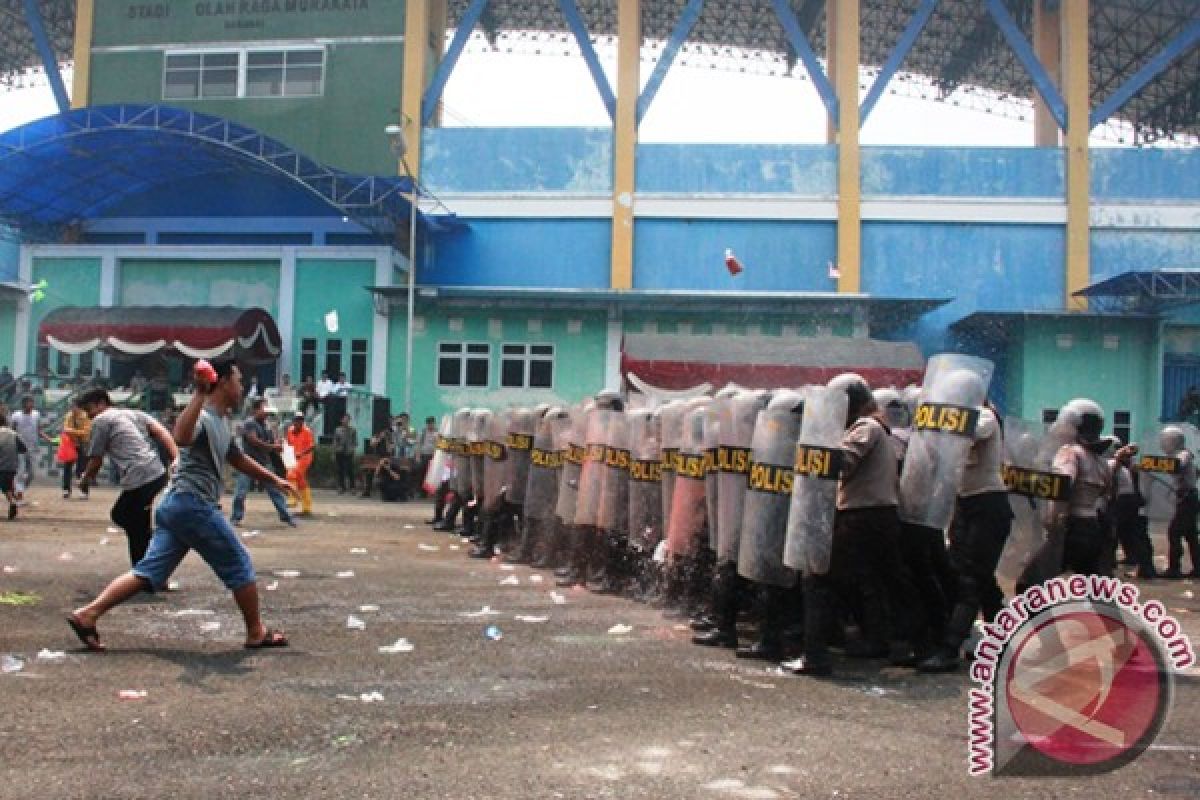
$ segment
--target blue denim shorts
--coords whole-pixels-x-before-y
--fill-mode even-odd
[[[249,555],[229,523],[215,505],[187,492],[167,492],[155,511],[155,528],[146,554],[133,569],[134,574],[149,581],[155,589],[161,589],[190,550],[195,550],[229,590],[236,590],[255,582],[256,576]]]

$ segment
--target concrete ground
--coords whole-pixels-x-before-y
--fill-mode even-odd
[[[462,540],[424,526],[428,504],[391,505],[317,491],[315,517],[294,531],[278,524],[264,495],[251,497],[245,539],[259,572],[267,620],[288,630],[293,647],[277,651],[246,651],[233,602],[200,560],[191,555],[177,574],[180,591],[120,607],[100,622],[108,654],[83,654],[62,618],[127,566],[124,536],[107,529],[112,491],[97,490],[90,501],[63,501],[45,480],[18,521],[0,525],[0,591],[36,594],[34,605],[0,605],[0,653],[23,657],[23,669],[0,676],[0,798],[642,798],[1157,797],[1200,797],[1200,679],[1180,678],[1172,717],[1153,749],[1114,774],[1074,780],[970,778],[966,773],[967,679],[963,674],[931,677],[860,662],[839,663],[842,676],[832,682],[798,678],[688,643],[690,631],[628,600],[568,590],[555,603],[551,574],[469,560]],[[1156,582],[1145,591],[1164,600],[1200,645],[1200,584]],[[380,653],[403,636],[412,652]],[[38,660],[42,649],[67,653],[59,660]],[[145,691],[144,698],[121,699],[121,690]],[[363,620],[364,630],[348,629],[349,616]],[[484,636],[493,624],[503,633],[497,641]],[[627,634],[610,633],[613,625],[631,626]]]

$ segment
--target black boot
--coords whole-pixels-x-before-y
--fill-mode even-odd
[[[794,674],[821,677],[832,675],[832,664],[828,649],[830,633],[835,623],[832,589],[827,576],[806,575],[803,579],[804,595],[803,599],[804,615],[804,655],[793,661],[785,663],[783,667]]]
[[[525,519],[522,527],[519,541],[513,552],[505,557],[504,562],[510,564],[531,564],[533,552],[538,537],[537,530],[538,524],[532,520]]]
[[[738,641],[736,624],[739,606],[740,585],[735,562],[725,562],[718,567],[712,584],[714,613],[711,619],[711,628],[692,637],[693,643],[698,645],[737,648]]]
[[[783,657],[782,639],[784,591],[782,587],[768,586],[764,588],[764,612],[758,641],[748,647],[738,648],[736,654],[738,658],[756,659],[770,661],[781,661]]]
[[[489,559],[495,555],[495,543],[499,522],[498,515],[490,514],[484,514],[479,524],[480,530],[478,545],[469,552],[470,558]]]
[[[581,530],[571,527],[570,532],[572,545],[567,566],[555,572],[558,577],[556,585],[563,588],[575,586],[584,583],[587,577],[587,565],[590,554],[589,543]]]

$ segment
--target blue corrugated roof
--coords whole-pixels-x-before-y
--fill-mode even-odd
[[[350,217],[374,231],[391,230],[397,223],[408,220],[412,182],[407,177],[354,175],[322,165],[283,143],[228,119],[163,105],[116,105],[85,108],[48,117],[0,134],[0,220],[28,231],[91,220],[142,195],[154,194],[173,184],[204,182],[239,184],[248,176],[261,179],[268,215],[311,215],[315,210]],[[448,218],[419,214],[425,227],[440,228]],[[230,192],[229,199],[234,205],[244,195]],[[245,210],[262,217],[264,208]]]

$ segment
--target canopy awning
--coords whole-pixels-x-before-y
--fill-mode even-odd
[[[1132,312],[1155,313],[1178,307],[1200,303],[1200,267],[1133,271],[1122,273],[1090,285],[1074,293],[1075,297],[1088,298],[1093,309],[1104,312]]]
[[[229,306],[220,307],[204,306],[76,307],[68,306],[52,310],[39,325],[38,340],[64,353],[76,354],[100,349],[119,357],[136,357],[162,352],[193,358],[214,358],[233,357],[250,365],[275,361],[281,354],[281,339],[277,326],[269,313],[261,308],[242,309]]]
[[[855,337],[815,337],[809,338],[733,335],[625,334],[621,359],[622,376],[635,375],[638,380],[664,389],[677,390],[687,389],[706,382],[718,387],[733,383],[749,388],[797,387],[809,384],[823,384],[838,374],[849,371],[859,373],[873,386],[904,386],[921,381],[925,362],[918,347],[910,342],[895,342]]]

